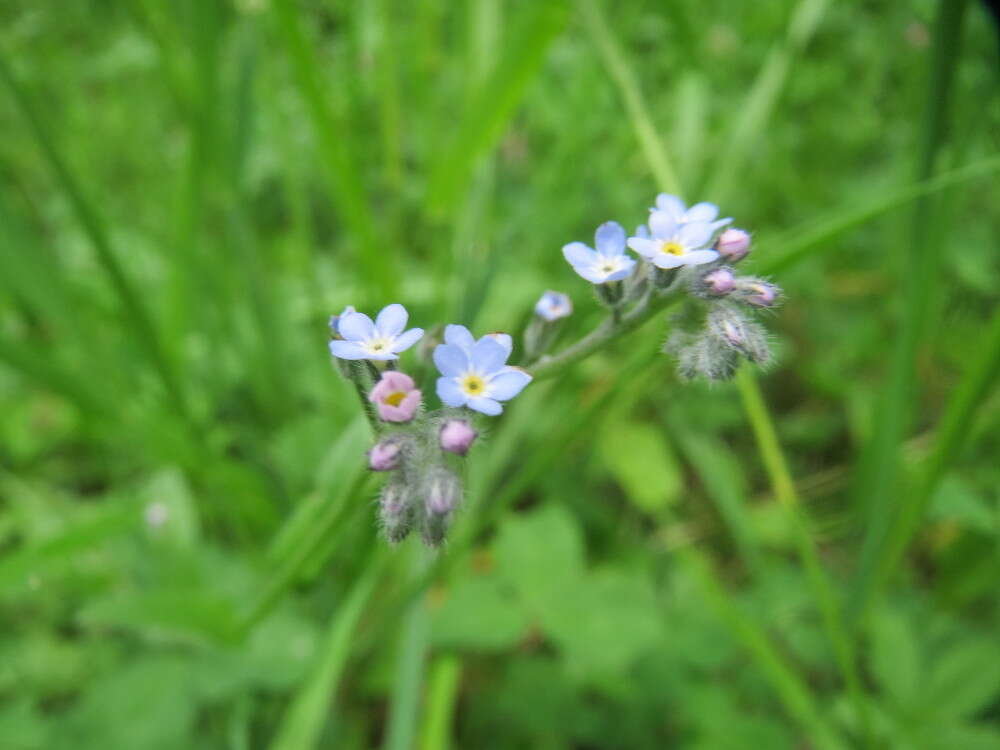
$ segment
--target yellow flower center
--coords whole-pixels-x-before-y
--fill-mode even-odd
[[[384,399],[387,404],[394,406],[398,406],[406,396],[406,393],[399,391],[391,394]]]
[[[684,255],[685,251],[682,245],[673,241],[666,241],[661,243],[660,250],[663,253],[678,256]]]
[[[480,376],[473,374],[468,374],[462,379],[461,386],[465,393],[471,396],[479,396],[485,391],[485,381]]]

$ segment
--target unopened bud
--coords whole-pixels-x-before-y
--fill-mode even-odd
[[[390,471],[395,469],[400,465],[404,446],[401,437],[389,437],[375,444],[368,452],[369,468],[374,471]]]
[[[724,296],[730,293],[734,289],[735,283],[735,276],[730,268],[723,266],[710,271],[703,276],[698,284],[700,291],[710,296]]]
[[[425,513],[424,518],[423,539],[429,546],[438,547],[443,542],[451,520],[451,516],[461,500],[461,485],[457,477],[446,469],[440,468],[433,471],[427,479],[424,490],[425,494],[424,501]]]
[[[403,540],[409,533],[413,524],[413,511],[410,501],[410,493],[408,487],[400,482],[390,482],[383,488],[379,503],[379,516],[382,527],[387,539],[392,543],[397,543]]]
[[[751,361],[761,365],[770,360],[770,351],[764,330],[757,324],[749,320],[737,309],[731,305],[720,304],[708,314],[708,330],[711,336],[724,346],[737,352]]]
[[[725,260],[732,263],[738,262],[749,254],[751,240],[750,236],[746,231],[736,228],[729,228],[722,232],[719,236],[716,243],[716,249]]]
[[[565,294],[548,289],[541,297],[536,304],[534,309],[535,315],[550,323],[570,315],[573,309],[572,303],[569,297]]]
[[[443,450],[463,456],[465,456],[478,434],[468,421],[463,419],[449,419],[442,425],[439,435],[440,446]]]
[[[772,307],[779,302],[781,294],[780,287],[757,277],[738,277],[735,282],[735,296],[745,303],[755,307]]]

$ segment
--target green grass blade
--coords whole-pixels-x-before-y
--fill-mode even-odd
[[[916,356],[927,323],[927,310],[933,297],[938,275],[939,254],[929,243],[932,225],[931,208],[925,197],[915,205],[901,264],[907,271],[901,275],[905,300],[905,314],[894,341],[889,373],[877,407],[873,434],[862,455],[856,492],[859,508],[865,516],[865,535],[850,607],[852,616],[859,614],[875,585],[877,566],[892,523],[899,482],[899,448],[910,426],[914,401],[918,400],[916,376]],[[950,92],[959,54],[966,0],[940,0],[924,124],[923,148],[917,157],[918,179],[930,177],[943,142],[946,116],[950,106]]]
[[[828,4],[828,0],[801,0],[791,18],[785,39],[775,44],[742,105],[738,108],[727,142],[712,167],[712,177],[703,193],[715,203],[724,203],[744,172],[750,154],[757,140],[763,132],[777,103],[795,59],[812,36]]]
[[[989,158],[943,173],[936,177],[911,184],[854,206],[845,207],[797,226],[772,240],[764,240],[760,244],[766,254],[760,261],[759,269],[762,273],[773,274],[781,272],[810,257],[814,251],[832,249],[830,243],[834,238],[894,209],[902,207],[914,201],[969,181],[991,175],[1000,170],[1000,158]]]
[[[676,171],[660,138],[636,79],[626,60],[625,56],[610,31],[597,0],[579,0],[579,6],[587,28],[612,79],[618,88],[628,116],[654,176],[659,189],[679,195],[681,188]]]
[[[854,643],[844,625],[841,609],[831,582],[824,569],[800,506],[799,498],[772,421],[756,380],[748,367],[744,366],[736,374],[736,381],[747,417],[751,424],[763,463],[770,479],[775,496],[790,517],[797,550],[823,618],[824,626],[859,722],[870,746],[871,739],[867,707],[858,670]]]
[[[330,621],[326,638],[321,646],[315,669],[295,695],[270,746],[272,750],[307,750],[316,746],[323,728],[329,717],[332,699],[352,649],[352,639],[362,614],[373,593],[386,556],[382,555],[373,563],[369,563],[364,573],[346,596]]]
[[[380,242],[359,170],[354,163],[348,126],[334,112],[324,91],[329,87],[324,81],[318,61],[303,27],[298,4],[293,0],[274,0],[272,6],[283,44],[292,64],[296,84],[306,104],[320,152],[320,157],[327,172],[334,202],[340,217],[359,245],[354,258],[368,283],[388,299],[395,294],[397,274],[390,271],[392,264],[386,254],[387,248]]]
[[[461,661],[457,655],[448,654],[437,657],[430,670],[426,707],[420,746],[421,750],[448,750],[451,746],[451,728],[453,723],[462,668]]]
[[[873,579],[865,598],[860,605],[862,613],[866,612],[878,593],[883,589],[926,513],[932,497],[941,479],[967,441],[978,409],[996,386],[1000,373],[1000,307],[993,317],[980,348],[978,357],[969,368],[947,403],[932,449],[911,491],[903,495],[901,511],[894,519],[886,544],[880,547],[878,560],[874,567]]]
[[[530,4],[504,40],[505,52],[490,76],[482,86],[466,114],[458,124],[458,131],[453,139],[435,159],[435,167],[429,177],[427,205],[432,214],[441,215],[464,190],[478,161],[498,142],[530,83],[538,74],[550,45],[564,27],[568,15],[562,2]]]
[[[384,750],[410,750],[414,747],[424,674],[424,663],[427,655],[430,621],[426,597],[422,597],[413,603],[403,622],[395,682],[393,691],[386,736],[383,746]],[[417,550],[426,557],[426,550]]]
[[[55,143],[46,125],[43,117],[7,62],[5,54],[0,49],[0,79],[5,83],[56,179],[95,251],[100,266],[107,277],[121,305],[125,326],[134,342],[149,358],[176,410],[185,417],[189,414],[186,398],[172,361],[163,345],[162,340],[140,295],[120,263],[111,243],[104,220],[86,196]]]

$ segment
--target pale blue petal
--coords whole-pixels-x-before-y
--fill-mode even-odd
[[[340,319],[338,325],[338,331],[343,338],[352,341],[362,341],[371,338],[375,332],[375,325],[366,314],[354,312],[343,315]]]
[[[640,255],[647,258],[651,258],[658,254],[660,243],[654,240],[638,237],[634,237],[628,239],[628,247]]]
[[[630,258],[623,262],[623,268],[606,276],[606,281],[610,282],[613,281],[618,281],[626,278],[632,274],[636,261]]]
[[[367,353],[364,358],[375,361],[382,361],[397,360],[399,356],[390,350],[380,354]]]
[[[595,266],[581,267],[583,266],[574,266],[574,270],[584,279],[594,284],[600,284],[606,281],[607,274],[601,271]]]
[[[691,222],[712,222],[718,216],[719,208],[714,204],[706,202],[700,202],[691,207],[686,214],[686,221]]]
[[[329,343],[330,352],[335,357],[347,360],[355,360],[366,359],[368,356],[360,347],[357,343],[341,340],[334,340]]]
[[[714,261],[719,257],[719,253],[713,250],[698,250],[687,253],[683,257],[686,265],[700,265]]]
[[[563,255],[568,262],[576,268],[596,263],[597,253],[581,242],[573,242],[566,245],[562,248]]]
[[[389,337],[398,335],[403,331],[408,319],[408,314],[403,305],[396,303],[387,306],[380,311],[375,321],[375,327],[381,335]]]
[[[450,344],[443,344],[436,347],[433,353],[433,360],[436,366],[442,375],[453,377],[459,376],[466,372],[469,368],[469,359],[465,350],[458,346]]]
[[[612,221],[601,224],[597,229],[595,235],[595,247],[598,253],[607,256],[612,256],[624,254],[626,236],[623,228],[619,223]]]
[[[665,211],[655,211],[650,215],[648,224],[653,237],[661,239],[669,239],[673,238],[678,229],[678,221]]]
[[[495,416],[500,414],[503,410],[502,406],[496,401],[489,398],[477,397],[468,400],[467,405],[470,408],[490,416]]]
[[[514,368],[509,368],[492,377],[488,382],[488,393],[490,398],[501,401],[506,401],[516,396],[533,379],[528,373]]]
[[[509,353],[502,344],[488,337],[483,337],[474,346],[470,358],[471,366],[477,371],[485,375],[492,374],[503,367]]]
[[[394,339],[391,349],[392,353],[398,353],[406,350],[420,340],[424,333],[424,330],[420,328],[413,328],[401,334]]]
[[[709,224],[714,234],[714,232],[718,229],[731,223],[734,220],[730,217],[714,221]]]
[[[709,244],[714,230],[709,224],[699,223],[683,224],[678,232],[678,238],[680,242],[686,250],[693,250],[702,248]]]
[[[645,239],[650,239],[651,237],[650,230],[645,224],[641,224],[636,227],[635,236]]]
[[[488,338],[498,343],[505,349],[507,357],[505,359],[512,353],[513,345],[513,338],[508,334],[500,332],[487,334],[479,340],[482,340]]]
[[[436,392],[441,401],[448,406],[457,407],[464,405],[467,397],[453,377],[442,377],[437,379],[436,384]]]
[[[664,213],[675,222],[679,222],[684,216],[686,212],[686,205],[680,198],[664,193],[657,195],[656,204],[656,208],[660,211]]]
[[[446,344],[457,346],[469,353],[476,342],[470,331],[464,326],[455,324],[450,324],[446,326],[444,334],[444,340]]]

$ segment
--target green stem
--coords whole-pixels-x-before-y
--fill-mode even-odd
[[[450,736],[462,667],[459,657],[450,654],[437,657],[432,667],[428,688],[427,703],[422,733],[421,750],[448,750],[451,745]]]
[[[567,367],[588,357],[607,345],[613,340],[638,328],[678,300],[677,294],[659,295],[650,292],[630,310],[620,316],[610,315],[597,329],[553,356],[546,357],[528,368],[535,379],[540,380],[554,376]]]
[[[757,444],[776,497],[790,518],[798,554],[805,569],[822,614],[825,628],[868,746],[873,745],[868,713],[858,672],[854,645],[843,624],[843,618],[831,584],[821,564],[817,550],[800,507],[799,498],[772,421],[756,380],[748,368],[744,367],[737,373],[736,380],[745,411],[753,429]]]

